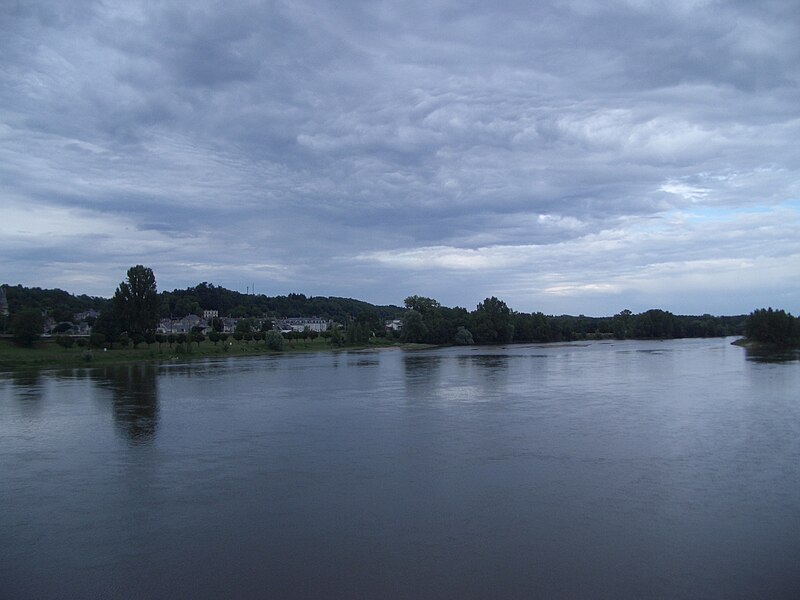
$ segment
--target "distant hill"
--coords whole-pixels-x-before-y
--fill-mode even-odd
[[[273,296],[245,294],[204,282],[194,287],[168,292],[161,292],[161,316],[181,317],[204,310],[217,310],[221,316],[244,317],[265,315],[283,317],[295,316],[306,317],[316,316],[343,322],[349,318],[358,318],[366,313],[380,319],[399,318],[405,310],[401,307],[390,305],[386,306],[374,305],[363,301],[347,298],[317,296],[309,297],[299,293],[291,293],[285,296]]]
[[[264,315],[284,317],[293,316],[307,317],[316,316],[343,322],[348,319],[368,316],[380,319],[400,318],[404,311],[404,307],[374,305],[363,301],[347,298],[314,296],[310,297],[295,293],[284,296],[269,297],[264,295],[245,294],[204,282],[196,286],[180,290],[159,292],[160,316],[180,318],[192,314],[198,314],[205,310],[217,310],[221,316],[243,317]],[[74,314],[94,309],[100,312],[110,307],[111,299],[84,295],[75,296],[61,289],[28,288],[21,285],[5,286],[9,311],[12,315],[23,308],[35,308],[46,313],[56,321],[70,321]]]
[[[56,321],[71,321],[74,314],[87,311],[91,309],[101,312],[110,305],[110,299],[85,295],[76,296],[60,289],[45,289],[37,287],[29,288],[19,285],[12,286],[6,285],[5,290],[9,311],[11,315],[25,308],[34,308],[46,313]]]

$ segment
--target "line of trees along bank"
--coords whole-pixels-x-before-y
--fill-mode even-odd
[[[334,344],[362,344],[374,335],[385,335],[383,320],[402,318],[403,326],[399,335],[403,341],[436,344],[483,344],[517,342],[552,342],[591,339],[710,337],[744,334],[748,316],[718,317],[709,315],[683,316],[656,309],[637,314],[625,309],[612,317],[552,316],[539,312],[523,313],[511,310],[505,302],[495,297],[487,298],[472,311],[459,307],[449,308],[431,298],[414,295],[405,299],[405,306],[378,306],[358,300],[343,298],[310,297],[300,294],[272,297],[236,292],[204,282],[192,288],[158,293],[153,271],[141,264],[129,269],[126,278],[117,289],[113,299],[73,296],[61,290],[45,290],[19,286],[6,288],[12,316],[27,308],[30,315],[37,311],[68,318],[73,312],[95,308],[100,314],[93,331],[111,341],[126,337],[135,343],[152,336],[159,318],[168,316],[177,317],[201,313],[203,309],[217,309],[220,315],[241,317],[288,316],[316,316],[336,321],[344,327],[332,334]],[[24,327],[21,319],[12,329]]]
[[[381,306],[350,298],[310,296],[298,293],[272,297],[263,295],[246,294],[204,282],[195,286],[180,290],[158,292],[157,314],[159,318],[182,318],[191,314],[202,315],[203,309],[217,310],[219,315],[239,318],[250,317],[261,317],[265,314],[277,316],[317,317],[334,320],[344,323],[349,319],[367,313],[376,320],[400,318],[404,311],[403,307],[391,305]],[[102,313],[113,307],[113,299],[82,295],[74,296],[68,292],[58,289],[29,288],[19,285],[5,287],[11,315],[25,308],[35,309],[59,322],[72,320],[73,314],[93,309]]]
[[[405,299],[406,313],[403,319],[402,337],[404,341],[436,344],[465,343],[551,342],[609,338],[622,339],[663,339],[687,337],[717,337],[744,334],[747,316],[717,317],[709,315],[695,316],[680,316],[656,308],[637,314],[625,309],[613,317],[549,316],[540,312],[522,313],[513,311],[501,300],[495,297],[487,298],[471,312],[459,307],[451,308],[442,306],[434,299],[417,296],[411,296]]]

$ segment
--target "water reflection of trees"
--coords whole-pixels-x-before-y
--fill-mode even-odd
[[[40,371],[38,370],[13,371],[10,376],[13,386],[13,392],[14,396],[23,408],[26,414],[32,414],[38,412],[43,396],[43,384]]]
[[[509,364],[509,355],[493,354],[479,354],[471,357],[475,365],[483,369],[486,369],[489,373],[493,373],[498,370],[504,370],[508,368]]]
[[[760,363],[783,363],[800,361],[800,349],[760,348],[745,348],[746,358],[748,361]]]
[[[412,397],[418,398],[424,396],[437,385],[440,374],[441,356],[408,353],[403,356],[403,365],[405,373],[404,381],[408,391],[412,393]]]
[[[152,365],[138,364],[116,366],[97,369],[92,374],[99,386],[109,389],[112,393],[112,406],[115,425],[117,429],[132,444],[146,444],[151,442],[156,433],[159,411],[156,368]]]
[[[403,364],[407,376],[413,378],[428,378],[433,373],[438,371],[442,357],[429,355],[417,355],[409,354],[403,356]]]

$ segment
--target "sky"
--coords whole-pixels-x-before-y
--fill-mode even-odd
[[[516,311],[600,316],[659,307],[677,314],[742,314],[767,305],[800,314],[800,3],[787,1],[639,0],[473,2],[469,0],[209,2],[4,0],[0,5],[0,281],[109,297],[135,263],[154,269],[160,291],[192,286],[204,281],[245,292],[353,297],[378,304],[400,304],[412,293],[471,310],[486,297],[497,296]]]

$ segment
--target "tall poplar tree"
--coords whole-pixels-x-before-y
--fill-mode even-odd
[[[142,335],[155,329],[158,319],[159,300],[157,294],[155,277],[151,269],[141,265],[137,265],[130,268],[127,273],[127,280],[120,283],[113,298],[114,306],[122,330],[127,332],[131,335]]]

